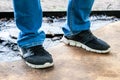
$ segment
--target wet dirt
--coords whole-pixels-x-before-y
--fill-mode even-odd
[[[14,19],[10,18],[12,19],[1,18],[3,19],[0,19],[0,62],[4,62],[9,61],[7,62],[12,61],[19,60],[22,58],[19,55],[19,50],[17,44],[17,38],[19,31],[16,27]],[[65,24],[66,18],[67,17],[59,18],[55,18],[45,17],[44,16],[42,25],[41,30],[44,30],[46,34],[50,34],[54,36],[56,34],[63,34],[62,29],[61,29],[64,24]],[[92,16],[90,17],[91,23],[91,30],[95,30],[101,28],[101,27],[113,22],[118,21],[120,20],[120,19],[112,16],[100,15],[98,16]],[[62,36],[58,37],[59,36],[57,36],[50,38],[46,38],[44,43],[43,45],[46,49],[57,45],[59,42],[60,44],[60,38],[61,40]]]

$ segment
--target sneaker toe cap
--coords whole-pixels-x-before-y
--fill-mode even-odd
[[[52,57],[50,56],[51,57],[41,56],[36,55],[38,56],[35,55],[33,56],[32,56],[25,58],[25,62],[26,61],[29,63],[37,65],[42,65],[46,63],[52,63],[53,61]]]
[[[100,39],[97,39],[93,41],[88,43],[87,45],[94,49],[99,50],[108,50],[110,47],[110,45],[109,45],[105,42]]]

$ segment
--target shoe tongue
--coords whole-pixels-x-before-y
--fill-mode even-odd
[[[80,38],[81,37],[87,36],[91,36],[92,34],[90,30],[86,30],[79,33]]]
[[[43,47],[41,46],[43,45],[37,45],[39,46],[35,46],[31,48],[32,52],[37,55],[40,54],[41,56],[44,52],[45,51]]]
[[[36,46],[34,46],[30,48],[32,51],[36,51],[40,49],[41,48],[43,47],[40,45]]]

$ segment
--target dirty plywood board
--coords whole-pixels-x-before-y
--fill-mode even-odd
[[[49,52],[53,55],[54,63],[55,63],[54,67],[53,67],[46,69],[33,69],[24,64],[24,61],[20,60],[12,62],[1,62],[0,65],[0,80],[120,80],[120,40],[119,42],[120,38],[120,22],[117,22],[110,24],[93,32],[95,35],[109,43],[111,46],[111,52],[106,54],[98,54],[90,52],[88,52],[80,48],[72,47],[69,46],[62,43],[58,44],[58,45],[48,49]]]

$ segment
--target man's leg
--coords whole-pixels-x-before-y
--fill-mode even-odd
[[[79,33],[80,31],[87,30],[90,28],[90,24],[89,17],[91,10],[94,0],[69,0],[68,8],[67,13],[67,23],[65,27],[64,26],[63,30],[65,33],[65,35],[73,35]]]
[[[40,3],[40,0],[13,0],[14,8],[14,12],[16,23],[17,26],[20,31],[18,39],[18,44],[20,47],[22,51],[24,60],[25,60],[28,65],[34,68],[41,68],[48,67],[53,65],[53,63],[51,55],[47,55],[50,54],[46,51],[44,49],[42,46],[43,43],[45,38],[45,33],[43,31],[39,31],[40,26],[41,28],[42,20],[42,11]]]
[[[42,12],[39,2],[39,0],[14,0],[14,4],[15,16],[16,24],[20,31],[21,31],[18,38],[18,45],[21,47],[31,47],[37,45],[41,45],[43,42],[45,38],[45,35],[43,31],[39,32],[38,31],[41,26],[42,20]]]
[[[65,32],[64,42],[73,46],[76,46],[81,47],[89,51],[100,53],[104,53],[109,52],[109,48],[110,46],[108,44],[101,40],[96,38],[90,31],[90,22],[89,17],[92,7],[92,6],[94,2],[94,0],[69,0],[67,15],[67,21],[66,25],[63,28],[64,34]]]

